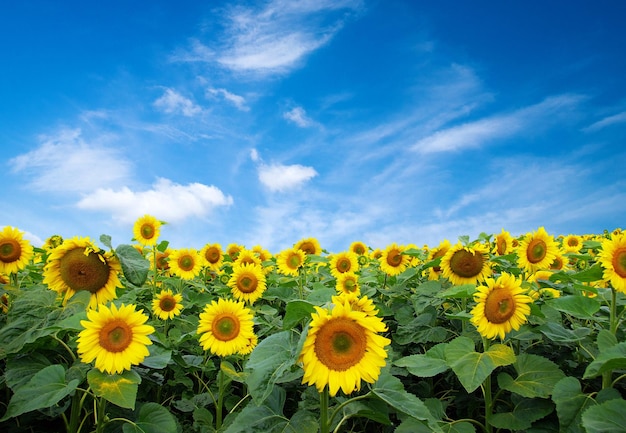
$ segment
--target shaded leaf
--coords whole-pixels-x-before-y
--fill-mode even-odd
[[[87,373],[87,378],[89,386],[93,389],[94,394],[104,398],[108,401],[124,408],[134,409],[135,405],[138,386],[141,381],[140,376],[135,372],[131,370],[124,371],[122,374],[111,374],[103,373],[94,368]]]
[[[507,373],[500,373],[497,378],[499,387],[528,398],[540,397],[545,398],[549,397],[555,384],[566,376],[555,363],[543,357],[536,355],[523,353],[518,355],[516,361],[513,365],[517,373],[517,377],[514,379]]]
[[[148,402],[141,406],[135,424],[124,423],[123,428],[123,433],[177,433],[177,424],[173,415],[164,407],[156,403]]]
[[[539,331],[552,341],[560,343],[570,343],[577,342],[583,339],[592,332],[589,328],[579,328],[572,330],[567,329],[557,323],[549,322],[538,327]]]
[[[303,300],[292,300],[287,303],[285,309],[285,314],[283,320],[283,329],[288,330],[292,328],[299,323],[302,319],[310,319],[311,315],[315,310],[313,304],[307,301]]]
[[[171,361],[172,351],[168,349],[162,347],[156,344],[151,345],[147,346],[150,354],[140,363],[143,365],[150,368],[158,369],[162,369],[166,367]]]
[[[587,433],[603,433],[607,432],[616,433],[621,433],[626,432],[626,400],[620,399],[613,399],[589,408],[582,414],[582,423],[585,428]]]
[[[593,378],[600,375],[605,372],[620,369],[626,368],[626,341],[615,345],[599,353],[595,360],[588,365],[583,376],[583,379]]]
[[[501,413],[493,414],[489,419],[490,424],[496,428],[514,431],[527,429],[531,427],[532,423],[550,414],[554,408],[552,401],[541,399],[522,399],[514,408],[512,412]]]
[[[570,295],[548,300],[545,303],[557,310],[581,319],[591,319],[600,308],[601,304],[597,299],[583,296],[581,295]]]
[[[124,275],[129,282],[138,287],[143,285],[147,278],[150,265],[148,260],[141,255],[133,246],[125,244],[121,244],[114,250],[120,262],[122,269]]]
[[[590,404],[594,404],[594,401],[581,391],[581,386],[579,381],[574,377],[565,377],[554,386],[552,394],[552,399],[555,404],[560,427],[560,431],[570,433],[580,433],[584,432],[581,426],[581,417],[582,413]]]

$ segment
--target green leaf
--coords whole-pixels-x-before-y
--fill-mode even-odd
[[[311,315],[315,310],[313,304],[304,300],[292,300],[287,303],[285,309],[285,314],[283,320],[283,330],[287,330],[291,329],[298,324],[301,320],[306,319],[310,319]]]
[[[131,424],[127,423],[123,424],[123,433],[177,433],[177,424],[173,415],[164,407],[156,403],[148,402],[142,405],[139,411],[135,424]]]
[[[440,343],[429,350],[424,354],[419,354],[407,356],[396,360],[393,364],[399,367],[407,368],[407,371],[413,375],[420,377],[432,377],[449,369],[449,367],[445,359],[445,352],[446,343]]]
[[[600,308],[601,304],[597,299],[587,297],[580,295],[571,295],[547,300],[546,303],[557,310],[581,319],[592,319]]]
[[[103,373],[94,368],[87,373],[87,378],[89,386],[93,389],[94,394],[104,398],[108,401],[124,408],[134,409],[137,395],[138,386],[141,381],[141,377],[135,372],[131,370],[124,371],[122,374],[111,374]]]
[[[166,367],[171,361],[172,351],[168,349],[162,347],[156,344],[148,345],[148,348],[150,355],[143,360],[141,364],[147,367],[157,369],[162,369]]]
[[[448,343],[445,349],[445,356],[448,364],[456,374],[459,380],[468,393],[470,393],[477,389],[492,372],[496,368],[500,366],[510,365],[516,361],[516,357],[514,352],[510,347],[500,344],[492,344],[486,352],[481,353],[475,352],[474,342],[470,339],[466,337],[458,337]]]
[[[591,362],[587,367],[583,376],[583,379],[589,379],[600,375],[605,372],[620,369],[626,368],[626,342],[622,342],[600,352],[594,361]]]
[[[522,399],[514,408],[512,412],[501,413],[493,414],[489,419],[489,423],[496,428],[514,431],[524,430],[530,428],[532,423],[546,416],[552,412],[554,408],[553,403],[548,400],[538,399]]]
[[[117,247],[115,251],[121,265],[123,273],[127,280],[134,285],[139,287],[143,285],[147,278],[150,265],[149,261],[142,256],[132,245],[122,244]]]
[[[552,394],[552,399],[555,404],[561,432],[574,433],[583,433],[584,431],[581,426],[581,416],[583,411],[590,405],[594,404],[594,401],[581,391],[581,386],[579,381],[574,377],[565,377],[554,386]]]
[[[233,364],[229,362],[222,359],[220,363],[220,371],[224,374],[229,378],[239,383],[245,382],[246,373],[237,371]]]
[[[543,357],[536,355],[523,353],[517,356],[517,361],[513,364],[518,376],[514,380],[509,374],[504,372],[499,374],[497,379],[499,387],[528,398],[540,397],[545,398],[549,397],[555,384],[566,376],[555,363]]]
[[[554,342],[561,343],[574,343],[583,339],[591,333],[590,328],[577,328],[573,330],[566,329],[558,323],[550,322],[542,325],[538,328],[544,335]]]
[[[616,336],[608,330],[603,329],[598,332],[596,343],[597,341],[598,349],[601,352],[607,350],[618,343]]]
[[[46,367],[37,372],[27,383],[17,389],[9,402],[6,412],[0,421],[1,422],[24,413],[53,406],[65,397],[74,392],[79,383],[78,379],[74,379],[66,384],[65,369],[62,365],[54,364]]]
[[[438,297],[447,299],[452,298],[457,298],[461,299],[466,298],[471,298],[476,291],[476,285],[472,284],[462,284],[464,285],[452,286],[447,289],[442,291],[437,294]]]
[[[626,400],[620,399],[613,399],[587,409],[582,416],[582,423],[585,428],[587,433],[603,433],[608,432],[615,433],[626,432]]]
[[[14,392],[20,387],[27,383],[33,376],[47,366],[51,365],[51,361],[44,355],[39,353],[32,353],[34,354],[22,355],[7,358],[6,368],[4,372],[4,378],[8,387],[12,389]]]
[[[111,243],[112,239],[111,236],[104,234],[102,234],[99,239],[102,244],[107,247],[111,250],[113,250],[113,248]]]

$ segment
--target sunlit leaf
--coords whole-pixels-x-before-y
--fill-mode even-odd
[[[599,301],[594,298],[591,298],[579,295],[571,295],[547,300],[546,303],[557,310],[581,319],[591,319],[594,315],[599,310],[601,305]]]
[[[301,321],[305,319],[309,319],[311,315],[315,310],[313,304],[307,301],[303,300],[292,300],[287,303],[285,309],[285,314],[283,320],[283,329],[287,330],[291,329]]]
[[[429,350],[424,354],[409,355],[394,361],[394,365],[406,368],[413,375],[420,377],[432,377],[449,369],[449,367],[445,359],[445,343],[440,343]]]
[[[603,433],[607,432],[616,433],[621,433],[626,432],[626,400],[620,399],[612,399],[601,404],[590,407],[582,414],[582,423],[587,433]]]
[[[87,373],[88,384],[96,395],[104,398],[108,401],[124,408],[134,409],[137,395],[138,386],[141,381],[141,377],[135,372],[131,370],[124,371],[122,374],[111,374],[103,373],[94,368]]]

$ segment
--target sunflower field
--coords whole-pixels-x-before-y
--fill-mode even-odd
[[[623,325],[626,308],[626,234],[619,229],[596,234],[570,235],[549,234],[544,228],[514,237],[507,231],[428,246],[391,244],[376,251],[357,240],[344,252],[326,252],[315,238],[300,239],[289,248],[272,253],[260,246],[206,244],[201,250],[169,247],[164,223],[147,214],[136,221],[128,243],[115,243],[107,234],[98,238],[50,236],[42,246],[33,246],[16,226],[0,230],[0,432],[142,432],[146,433],[207,432],[322,432],[468,433],[477,432],[626,432],[626,335]]]

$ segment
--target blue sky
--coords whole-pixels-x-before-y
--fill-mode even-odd
[[[36,245],[55,233],[64,237],[112,235],[114,245],[131,242],[133,221],[147,212],[168,223],[161,231],[173,248],[200,247],[209,242],[260,245],[275,253],[306,237],[316,237],[327,251],[341,251],[357,240],[382,249],[391,242],[435,246],[442,240],[507,230],[517,236],[544,226],[550,234],[597,233],[626,225],[626,1],[441,2],[332,0],[218,2],[183,1],[93,2],[34,0],[2,3],[0,13],[2,64],[0,71],[0,136],[3,180],[0,225],[18,226]]]

